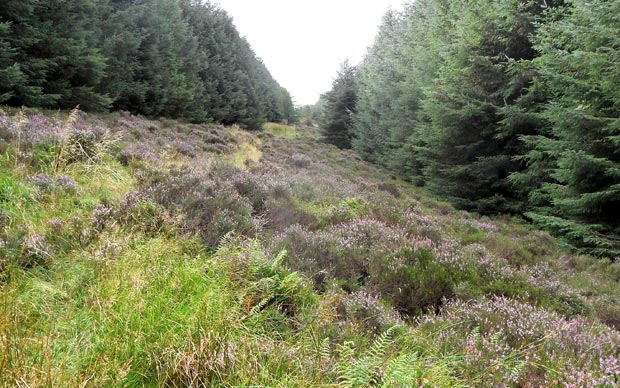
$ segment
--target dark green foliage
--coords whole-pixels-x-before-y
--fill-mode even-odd
[[[429,187],[461,207],[482,212],[512,211],[517,209],[507,176],[520,168],[512,157],[520,152],[519,136],[532,131],[527,120],[510,116],[523,91],[513,83],[523,84],[521,68],[512,64],[531,59],[536,55],[527,37],[533,33],[537,13],[541,8],[535,2],[507,1],[485,1],[472,4],[452,4],[441,17],[444,21],[456,26],[448,32],[436,30],[430,32],[433,43],[432,50],[440,52],[441,62],[424,102],[424,113],[430,121],[427,137],[426,172]]]
[[[290,95],[275,81],[244,39],[240,37],[228,14],[211,4],[190,0],[105,0],[101,1],[87,0],[70,1],[60,0],[6,0],[0,6],[0,104],[71,108],[79,105],[86,110],[118,109],[146,115],[182,118],[196,122],[216,120],[226,124],[238,123],[244,127],[258,129],[265,120],[277,121],[294,120],[295,113]]]
[[[380,33],[359,70],[359,100],[356,118],[354,148],[367,160],[381,164],[419,185],[427,185],[432,190],[462,207],[483,212],[514,211],[517,207],[507,176],[521,167],[512,157],[522,151],[519,135],[531,133],[533,124],[528,115],[517,116],[524,87],[529,83],[526,69],[516,64],[536,56],[528,37],[534,30],[534,22],[542,9],[537,2],[507,1],[464,2],[448,3],[429,0],[411,6],[401,15],[390,13],[385,17]]]
[[[419,81],[419,71],[410,59],[416,56],[417,45],[407,31],[411,26],[410,20],[401,17],[393,12],[389,12],[383,19],[383,23],[374,44],[358,69],[358,94],[357,113],[355,117],[353,147],[365,160],[377,163],[421,184],[421,164],[415,160],[420,142],[417,119],[421,91]]]
[[[114,96],[114,108],[155,116],[182,117],[198,120],[205,119],[196,113],[203,87],[198,81],[196,71],[201,68],[201,59],[197,50],[196,38],[189,33],[189,28],[178,1],[151,0],[128,3],[122,2],[112,2],[108,8],[103,27],[102,45],[109,64],[109,71],[102,88]]]
[[[356,81],[356,69],[350,65],[346,60],[341,66],[337,76],[332,85],[332,89],[322,97],[325,101],[322,120],[323,137],[326,142],[337,146],[342,149],[351,148],[353,117],[356,111],[357,90]]]
[[[209,116],[215,120],[227,124],[238,123],[250,129],[259,129],[264,120],[275,121],[293,120],[295,113],[290,95],[274,80],[265,66],[255,55],[249,44],[235,29],[231,19],[224,11],[212,5],[191,1],[184,1],[184,7],[187,21],[193,35],[197,37],[198,50],[202,59],[206,65],[199,69],[198,76],[206,91],[205,108]]]
[[[538,135],[526,138],[531,151],[524,157],[530,164],[531,176],[543,176],[542,180],[532,182],[530,198],[534,210],[528,214],[536,223],[564,237],[570,243],[589,253],[611,257],[620,257],[620,117],[620,70],[620,42],[620,1],[600,1],[588,2],[573,0],[568,5],[553,12],[535,39],[536,47],[542,55],[534,61],[537,71],[536,85],[548,93],[548,101],[540,115],[549,123]]]
[[[402,14],[388,12],[373,46],[358,69],[358,93],[352,147],[365,159],[378,164],[419,185],[423,185],[459,207],[483,213],[522,213],[542,227],[564,237],[566,241],[588,253],[613,257],[620,255],[620,212],[619,105],[618,37],[620,1],[542,1],[534,0],[460,1],[422,0],[409,5]]]
[[[45,106],[66,108],[80,104],[89,109],[99,109],[107,107],[109,102],[106,97],[95,90],[103,75],[105,60],[96,48],[97,26],[94,21],[98,19],[97,4],[89,0],[70,1],[53,0],[44,2],[36,0],[9,0],[4,2],[0,8],[0,46],[7,49],[0,56],[0,76],[8,81],[0,83],[0,94],[5,103],[13,105]]]
[[[8,22],[0,22],[0,103],[3,103],[15,96],[14,90],[24,86],[25,80],[25,76],[18,65],[14,61],[16,51],[11,45],[9,37],[11,33],[11,24]]]
[[[372,288],[392,301],[396,310],[403,314],[412,316],[421,314],[427,311],[436,311],[444,299],[452,297],[454,284],[448,269],[436,262],[433,252],[422,249],[414,250],[405,249],[398,254],[398,259],[391,259],[403,264],[392,264],[385,262],[376,263],[379,267],[371,269],[372,275],[369,282]]]

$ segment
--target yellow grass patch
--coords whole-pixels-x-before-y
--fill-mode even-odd
[[[240,129],[237,127],[232,127],[231,132],[236,138],[238,142],[234,151],[230,156],[231,163],[238,168],[245,169],[250,165],[259,162],[262,156],[262,152],[260,148],[263,142],[251,133]]]
[[[287,125],[275,123],[266,123],[263,127],[264,131],[278,137],[290,138],[294,138],[300,135],[299,131],[295,127]]]

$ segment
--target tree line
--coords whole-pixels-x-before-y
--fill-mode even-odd
[[[559,236],[582,252],[613,258],[620,257],[620,0],[416,0],[399,13],[391,11],[385,16],[377,37],[361,64],[355,67],[344,64],[329,92],[324,95],[323,126],[327,140],[341,147],[351,147],[363,157],[447,199],[460,208],[485,214],[509,213],[519,214]],[[354,103],[349,105],[351,92],[355,94]],[[352,73],[355,83],[348,82]]]
[[[54,108],[71,108],[77,105],[89,111],[123,110],[138,114],[186,119],[195,122],[215,121],[227,124],[237,123],[248,128],[258,128],[263,121],[291,120],[295,113],[290,95],[275,80],[244,38],[240,36],[226,12],[206,1],[189,0],[3,0],[0,6],[0,103],[9,105]]]

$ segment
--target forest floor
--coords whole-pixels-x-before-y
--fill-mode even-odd
[[[260,133],[210,124],[196,125],[170,120],[150,120],[121,113],[96,115],[4,108],[0,110],[0,387],[524,387],[616,387],[620,382],[620,264],[571,254],[552,237],[507,217],[489,218],[459,211],[360,159],[355,154],[322,143],[317,128],[267,124]]]

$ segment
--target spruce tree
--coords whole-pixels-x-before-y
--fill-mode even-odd
[[[536,85],[547,92],[549,100],[541,114],[549,124],[536,135],[524,139],[531,148],[525,158],[530,164],[531,176],[541,177],[543,181],[535,180],[530,197],[534,210],[526,214],[538,224],[564,237],[567,241],[590,254],[620,258],[620,128],[620,61],[620,1],[590,0],[573,0],[553,13],[536,38],[536,47],[542,55],[534,61],[537,71]]]
[[[326,142],[334,145],[342,149],[347,149],[351,147],[353,121],[356,110],[357,95],[356,76],[356,69],[346,61],[342,63],[337,75],[332,85],[332,89],[323,95],[325,102],[321,126],[323,137]]]
[[[3,103],[15,96],[15,92],[18,88],[23,87],[26,81],[26,78],[19,66],[15,61],[16,50],[11,45],[9,38],[11,31],[11,23],[7,22],[0,22],[0,103]]]
[[[357,114],[355,118],[353,147],[363,159],[388,167],[388,162],[392,155],[389,143],[390,132],[394,125],[406,125],[393,109],[396,97],[403,91],[399,84],[403,77],[396,63],[404,46],[401,42],[403,37],[402,22],[394,12],[390,11],[384,17],[378,34],[373,45],[358,68],[358,103]]]
[[[79,104],[85,110],[119,109],[146,115],[182,118],[197,122],[214,120],[227,124],[238,123],[249,128],[259,128],[266,119],[277,121],[292,118],[294,111],[290,96],[273,78],[265,66],[256,56],[247,41],[240,37],[228,15],[211,3],[195,0],[4,0],[0,6],[0,103],[55,108],[71,108]]]
[[[521,79],[525,76],[515,64],[535,58],[536,54],[529,39],[535,30],[535,23],[542,9],[538,2],[514,0],[494,1],[487,0],[474,2],[456,2],[442,8],[441,23],[434,23],[430,35],[432,49],[441,60],[436,77],[428,87],[423,113],[429,120],[426,174],[430,188],[462,208],[487,213],[518,211],[520,206],[519,200],[513,191],[508,176],[522,167],[514,157],[522,152],[519,137],[533,131],[532,124],[527,118],[517,116],[512,109],[520,104],[528,82]],[[454,26],[446,29],[445,24]]]
[[[355,118],[353,148],[366,160],[377,163],[422,186],[422,166],[418,151],[423,142],[419,132],[418,116],[422,90],[418,66],[419,46],[413,33],[416,14],[409,9],[404,15],[391,11],[386,14],[375,41],[358,69],[358,103],[357,114]]]
[[[44,75],[43,88],[46,93],[61,96],[54,107],[69,109],[79,105],[84,109],[98,111],[107,110],[111,102],[107,95],[99,91],[98,87],[105,73],[106,59],[100,50],[98,44],[100,20],[100,5],[106,1],[84,0],[48,0],[40,3],[36,13],[37,21],[37,28],[44,37],[28,54],[30,56],[37,55],[50,60]]]
[[[40,27],[40,15],[41,5],[39,0],[5,0],[0,7],[0,46],[2,50],[0,54],[0,85],[0,94],[3,103],[19,106],[23,105],[32,106],[54,106],[61,96],[44,90],[44,84],[48,73],[55,65],[52,59],[39,53],[39,46],[44,45],[45,33]]]

